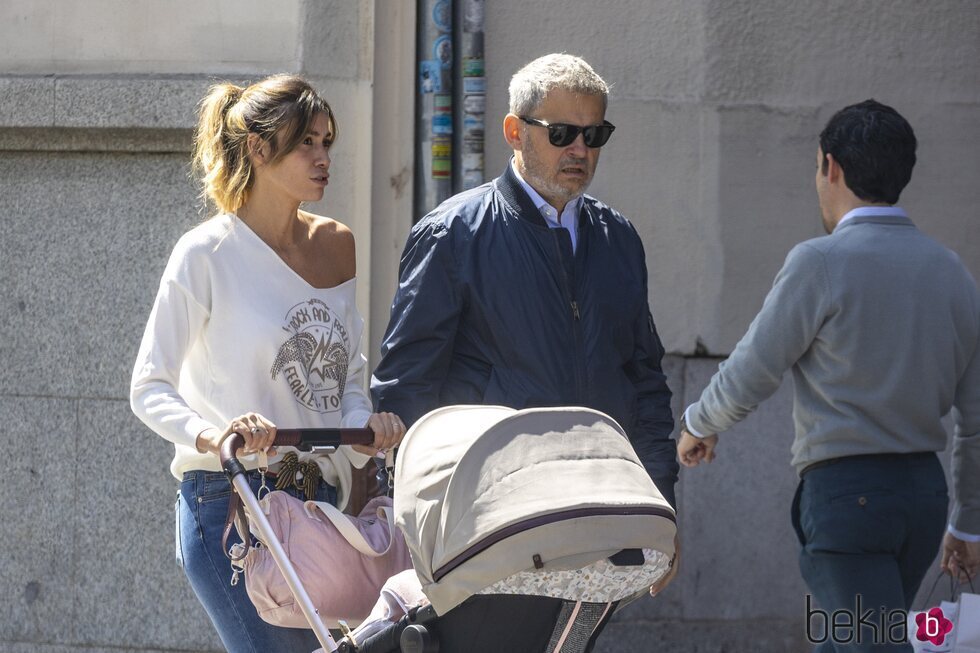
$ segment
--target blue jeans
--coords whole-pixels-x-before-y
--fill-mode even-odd
[[[817,653],[879,651],[912,652],[910,644],[901,642],[905,628],[890,629],[892,610],[908,611],[926,572],[939,551],[946,524],[948,495],[944,473],[935,453],[898,456],[850,457],[809,471],[802,478],[794,499],[793,523],[802,547],[799,560],[801,572],[815,599],[811,603],[829,617],[838,609],[853,615],[853,627],[827,632],[828,638],[816,647]],[[822,636],[826,617],[812,618],[808,611],[808,634],[813,624]],[[858,619],[869,610],[873,611],[868,620],[859,623]],[[842,615],[841,620],[846,623],[849,617]]]
[[[312,630],[285,628],[269,625],[260,618],[247,595],[243,575],[235,586],[231,586],[232,568],[222,549],[221,540],[231,488],[229,481],[222,472],[193,471],[185,473],[179,491],[176,511],[177,537],[177,561],[183,568],[197,597],[205,608],[225,647],[230,653],[309,653],[320,646]],[[336,504],[337,495],[334,487],[321,480],[315,499]],[[259,472],[248,472],[248,478],[253,491],[258,489],[261,479]],[[241,542],[234,528],[227,544]],[[269,488],[274,490],[274,480],[268,479]]]

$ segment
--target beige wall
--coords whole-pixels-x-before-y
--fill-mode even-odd
[[[34,0],[5,0],[0,6],[0,21],[3,37],[0,41],[0,66],[3,73],[30,74],[128,73],[135,74],[223,74],[260,73],[297,69],[301,60],[302,0],[203,0],[162,0],[155,2],[140,0],[55,0],[47,3]]]
[[[919,225],[959,253],[976,276],[980,276],[980,231],[973,222],[980,199],[980,149],[980,13],[974,0],[947,0],[925,3],[914,0],[832,0],[828,2],[760,2],[752,0],[619,0],[601,5],[547,0],[500,0],[487,9],[487,171],[497,174],[509,155],[497,126],[506,111],[508,78],[523,62],[554,50],[583,55],[613,87],[608,118],[619,127],[603,154],[592,192],[633,218],[647,245],[653,313],[668,351],[691,355],[699,338],[711,354],[728,354],[755,314],[788,249],[798,241],[821,234],[812,181],[816,136],[835,109],[871,97],[894,105],[914,126],[921,142],[919,162],[902,202]]]

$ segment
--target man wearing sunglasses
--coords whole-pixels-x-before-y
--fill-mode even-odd
[[[503,121],[504,138],[515,153],[500,178],[451,198],[422,219],[412,230],[401,261],[399,283],[372,388],[377,404],[400,415],[409,424],[436,407],[454,404],[492,404],[517,408],[572,405],[591,407],[609,414],[623,426],[649,475],[672,506],[678,466],[671,434],[673,427],[669,391],[661,366],[663,349],[648,307],[646,262],[641,240],[629,221],[606,204],[584,194],[595,172],[601,149],[613,134],[614,126],[605,120],[608,86],[582,58],[555,53],[533,61],[515,74],[510,85],[510,110]]]

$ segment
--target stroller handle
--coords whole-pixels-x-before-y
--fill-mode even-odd
[[[362,428],[331,428],[277,429],[277,434],[273,446],[289,446],[308,452],[314,447],[325,447],[356,444],[369,445],[374,441],[374,431],[368,427]]]
[[[289,446],[308,453],[315,447],[334,447],[342,445],[360,444],[369,445],[374,441],[374,431],[368,427],[362,428],[311,428],[295,429],[279,428],[272,446]],[[231,465],[235,467],[237,463],[236,453],[244,444],[244,437],[237,433],[233,433],[222,442],[219,455],[222,466],[226,471],[230,471],[227,466],[229,462],[236,461]]]

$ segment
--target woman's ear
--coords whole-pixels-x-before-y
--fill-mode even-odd
[[[253,133],[249,133],[247,139],[247,152],[254,165],[258,166],[266,163],[268,158],[269,150],[269,144],[257,134]]]

